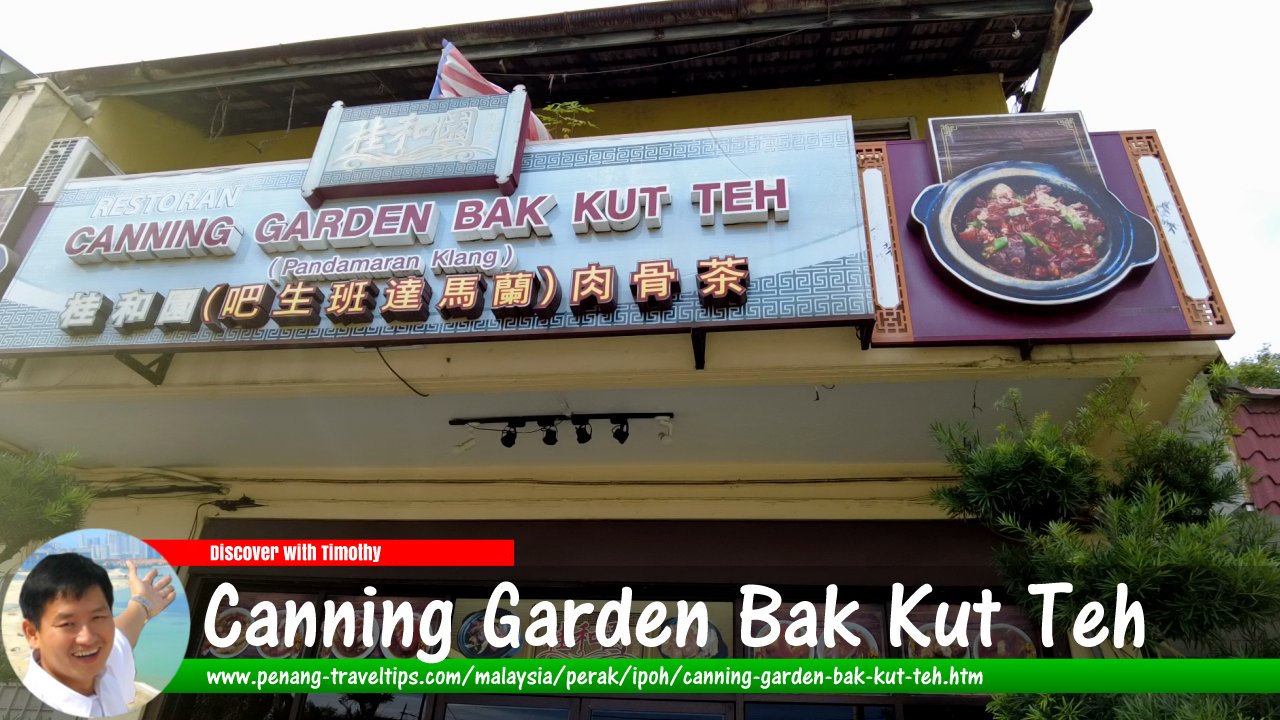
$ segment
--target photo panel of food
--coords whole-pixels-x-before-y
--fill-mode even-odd
[[[1159,255],[1159,241],[1149,220],[1129,210],[1106,186],[1080,113],[1042,113],[929,120],[940,182],[923,189],[910,210],[937,265],[962,285],[1007,302],[1036,305],[1059,305],[1093,299],[1115,288],[1133,269],[1152,265]]]
[[[927,646],[916,643],[908,633],[904,632],[902,638],[902,657],[913,659],[930,659],[953,660],[971,657],[970,652],[977,636],[973,629],[969,629],[967,637],[968,646],[953,641],[949,646],[941,646],[937,641],[938,634],[951,635],[956,630],[955,625],[958,614],[958,604],[948,604],[939,633],[938,616],[939,605],[917,605],[906,617],[930,641]],[[977,617],[970,611],[969,619]]]
[[[931,118],[929,124],[937,165],[939,181],[945,183],[971,169],[995,162],[1020,161],[1041,163],[1060,168],[1066,175],[1090,177],[1101,181],[1099,165],[1081,112],[1049,112],[983,116]]]
[[[352,643],[345,642],[345,625],[341,623],[336,624],[333,646],[328,648],[321,647],[318,655],[322,658],[357,659],[370,658],[402,659],[415,658],[419,649],[429,654],[435,649],[427,634],[421,632],[422,616],[428,604],[438,598],[410,596],[380,596],[373,599],[374,607],[371,622],[373,626],[373,644],[366,643],[363,636],[365,623],[363,615],[363,604],[370,597],[356,595],[352,596],[331,596],[327,598],[340,606],[344,602],[350,603],[355,611],[355,629]],[[407,628],[400,615],[386,616],[384,603],[389,601],[395,614],[404,603],[412,609],[411,626]],[[392,624],[392,635],[390,644],[383,644],[383,629],[386,624]],[[318,643],[323,644],[323,638],[318,638]]]
[[[419,651],[429,654],[439,650],[430,638],[439,636],[434,626],[429,626],[427,633],[422,632],[421,627],[424,612],[429,603],[437,598],[413,597],[393,597],[380,597],[377,604],[377,620],[379,624],[378,647],[367,656],[391,659],[405,659],[416,658]],[[384,602],[390,602],[394,612],[398,613],[401,606],[406,605],[413,610],[408,626],[400,617],[390,617],[384,612],[385,608]],[[382,635],[387,629],[389,625],[391,629],[390,642],[384,642]],[[428,624],[436,621],[432,615],[428,614]]]
[[[372,619],[374,643],[366,643],[364,639],[365,619],[362,610],[362,603],[370,598],[357,595],[347,596],[338,595],[325,598],[340,606],[343,603],[350,603],[354,610],[354,630],[351,643],[345,641],[346,629],[345,622],[334,623],[334,635],[332,647],[323,647],[323,636],[317,636],[317,642],[320,646],[318,657],[323,658],[358,659],[376,657],[375,653],[381,633],[381,627],[376,612]],[[381,603],[376,603],[375,608],[379,608]]]
[[[240,592],[236,604],[224,608],[215,616],[215,627],[218,634],[224,637],[230,633],[236,622],[240,622],[240,631],[233,645],[226,648],[214,648],[208,638],[202,638],[197,653],[197,657],[226,659],[233,658],[260,658],[275,659],[300,657],[306,650],[302,637],[286,637],[286,602],[293,601],[299,604],[317,601],[317,596],[313,595],[261,592]],[[272,608],[276,621],[276,643],[254,647],[249,644],[250,628],[268,615],[263,612],[254,613],[254,608],[265,602]]]
[[[883,656],[885,623],[883,605],[861,605],[843,624],[848,634],[860,640],[857,645],[850,643],[837,633],[835,646],[829,648],[824,645],[825,629],[824,603],[814,603],[818,643],[816,647],[805,645],[793,645],[787,641],[788,629],[805,618],[803,612],[797,609],[797,603],[784,603],[772,615],[778,620],[781,630],[777,639],[768,645],[750,650],[752,656],[758,658],[781,659],[820,658],[829,659],[875,659]],[[750,629],[756,638],[767,636],[769,629],[764,623],[758,623]],[[799,628],[792,632],[801,632]]]
[[[524,631],[530,622],[527,609],[534,601],[523,602],[517,607],[524,612],[518,614],[507,609],[499,609],[495,618],[499,630],[504,630],[501,624],[504,617],[515,616],[519,622],[521,630],[515,647],[494,647],[489,644],[484,633],[484,618],[488,600],[477,598],[457,598],[455,602],[452,633],[453,645],[450,649],[449,657],[491,659],[515,657],[525,658],[532,657],[523,643]]]
[[[677,602],[664,602],[667,617],[666,626],[670,628],[671,632],[667,640],[655,648],[644,648],[644,657],[658,659],[702,659],[725,658],[732,656],[734,619],[733,604],[729,602],[704,602],[707,612],[708,621],[706,642],[700,645],[696,641],[692,632],[684,643],[680,643],[676,633],[677,617]],[[643,606],[637,601],[637,607]]]

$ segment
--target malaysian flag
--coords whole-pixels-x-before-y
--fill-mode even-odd
[[[437,70],[436,79],[428,99],[453,98],[500,94],[508,94],[508,91],[486,80],[465,58],[462,54],[451,42],[444,40],[441,57]],[[551,136],[539,118],[531,112],[526,135],[527,140],[550,140]]]

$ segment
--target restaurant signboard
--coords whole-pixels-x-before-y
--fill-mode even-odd
[[[0,356],[80,352],[129,352],[389,344],[814,325],[869,326],[874,317],[868,256],[849,118],[796,122],[530,144],[523,152],[518,190],[491,189],[326,199],[316,208],[302,195],[309,179],[307,162],[286,162],[188,172],[92,179],[70,183],[46,218],[0,306]]]

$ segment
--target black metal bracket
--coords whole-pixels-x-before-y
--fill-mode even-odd
[[[706,330],[694,328],[691,332],[691,337],[695,368],[697,370],[704,370],[706,359]]]
[[[114,357],[153,385],[159,387],[164,381],[173,358],[173,353],[160,354],[151,361],[144,363],[131,354],[124,352],[116,352]]]
[[[1021,361],[1030,361],[1032,356],[1034,345],[1031,340],[1022,340],[1017,346],[1019,350]]]
[[[580,413],[566,414],[457,418],[450,419],[447,424],[454,426],[497,424],[521,427],[532,424],[542,427],[562,422],[570,422],[574,425],[595,420],[606,420],[617,425],[630,420],[667,419],[674,419],[675,415],[671,412],[607,412],[605,413]]]
[[[0,360],[0,375],[9,379],[17,379],[25,363],[26,358],[14,358],[8,359]]]
[[[869,349],[872,341],[875,324],[874,319],[868,322],[855,325],[855,330],[862,350],[865,351]]]

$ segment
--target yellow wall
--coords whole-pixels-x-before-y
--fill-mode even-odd
[[[922,135],[929,117],[952,115],[995,114],[1007,111],[997,75],[968,76],[780,89],[593,105],[592,121],[598,126],[579,135],[617,134],[831,116],[852,116],[857,120],[912,117]],[[99,105],[97,114],[88,126],[88,134],[125,172],[138,173],[308,158],[312,154],[319,127],[230,136],[208,140],[208,127],[195,127],[125,98],[106,98]],[[69,122],[60,131],[60,137],[85,133],[85,126]]]
[[[228,136],[210,140],[208,128],[197,128],[126,98],[107,98],[102,101],[94,118],[88,127],[89,136],[128,174],[206,167],[222,166],[305,158],[312,154],[319,128]]]
[[[630,133],[832,116],[852,116],[855,120],[912,117],[921,136],[927,131],[927,120],[931,117],[1006,113],[1007,109],[998,76],[994,75],[969,76],[889,81],[766,90],[592,105],[594,113],[590,118],[599,128],[581,135]]]

